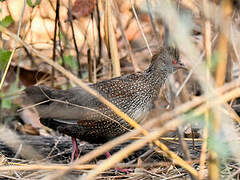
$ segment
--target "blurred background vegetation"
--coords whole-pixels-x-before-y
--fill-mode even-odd
[[[180,71],[170,77],[159,96],[154,108],[148,118],[148,122],[155,122],[148,126],[144,125],[150,133],[157,127],[160,133],[156,138],[165,134],[169,140],[178,144],[183,153],[182,158],[193,166],[195,171],[187,169],[191,177],[202,179],[240,178],[240,147],[239,127],[240,119],[238,115],[240,111],[239,99],[240,93],[240,83],[239,79],[240,67],[240,0],[81,0],[0,0],[0,128],[10,125],[17,133],[22,134],[38,135],[51,134],[43,128],[38,119],[37,115],[27,109],[20,112],[16,111],[23,106],[18,97],[25,87],[42,84],[59,89],[67,89],[78,85],[77,80],[67,73],[73,74],[86,83],[92,83],[126,74],[142,71],[150,64],[152,54],[168,40],[174,43],[181,53],[181,59],[189,70],[188,72]],[[148,172],[142,171],[149,177],[173,178],[181,173],[180,178],[185,177],[186,171],[178,171],[175,165],[172,170],[170,165],[164,170],[151,167]],[[200,142],[200,148],[193,152],[195,139]],[[170,160],[176,161],[179,166],[185,167],[172,156],[167,153]],[[181,119],[169,127],[162,126],[177,119]],[[2,142],[7,142],[7,138],[0,138]],[[191,160],[198,160],[193,164]],[[62,70],[56,64],[64,68]],[[193,148],[189,148],[189,142]],[[136,174],[131,175],[136,178]]]

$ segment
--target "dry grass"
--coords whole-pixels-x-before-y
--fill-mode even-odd
[[[239,144],[239,118],[237,114],[232,108],[232,104],[238,104],[240,93],[240,80],[232,77],[233,71],[232,66],[240,67],[239,51],[240,47],[240,36],[238,6],[230,1],[223,0],[216,4],[212,1],[176,1],[172,0],[160,1],[153,0],[149,1],[137,1],[135,5],[133,1],[118,3],[107,0],[98,2],[100,14],[105,16],[104,25],[105,43],[108,50],[104,51],[95,41],[97,37],[103,38],[100,32],[97,36],[95,31],[99,30],[103,31],[103,27],[94,28],[97,13],[93,16],[94,22],[91,30],[83,29],[85,22],[89,22],[91,18],[79,19],[78,23],[82,26],[73,26],[77,32],[86,32],[86,43],[81,44],[81,52],[85,58],[88,49],[92,50],[89,55],[95,60],[93,64],[93,72],[96,78],[96,62],[97,58],[103,59],[112,58],[112,72],[106,60],[102,62],[107,70],[103,71],[102,79],[107,77],[120,75],[120,64],[119,57],[124,57],[123,54],[127,54],[133,64],[133,71],[138,71],[140,66],[144,66],[143,58],[136,62],[138,52],[134,51],[128,42],[130,40],[141,46],[145,45],[152,56],[151,43],[162,44],[164,42],[157,42],[161,36],[157,37],[152,36],[153,33],[162,32],[163,26],[159,23],[161,18],[163,24],[168,26],[170,36],[181,52],[185,63],[191,71],[194,77],[202,89],[201,97],[195,97],[187,86],[194,80],[180,82],[177,76],[172,77],[169,83],[176,94],[174,102],[170,102],[174,108],[148,120],[145,124],[139,124],[117,108],[117,107],[87,85],[75,75],[73,70],[62,66],[57,61],[53,61],[44,49],[37,48],[37,44],[31,44],[24,38],[28,32],[21,28],[22,22],[26,26],[27,22],[23,14],[19,20],[18,31],[0,26],[0,32],[15,44],[8,43],[9,48],[12,52],[11,57],[1,79],[0,89],[3,90],[6,76],[12,60],[18,61],[17,52],[23,48],[36,59],[46,63],[55,69],[51,72],[56,76],[63,76],[74,84],[80,86],[108,106],[119,116],[130,124],[134,130],[100,146],[96,149],[82,156],[71,164],[66,165],[58,164],[44,164],[37,161],[30,161],[27,153],[37,157],[36,152],[29,147],[25,157],[28,161],[21,161],[15,164],[14,161],[8,161],[2,156],[0,169],[2,176],[11,179],[23,178],[46,179],[60,179],[64,177],[68,179],[155,179],[178,179],[189,178],[202,179],[239,178],[240,161]],[[194,157],[188,153],[192,151],[186,144],[184,139],[178,136],[184,155],[179,156],[178,152],[174,152],[160,140],[160,137],[178,128],[182,134],[180,126],[195,122],[202,123],[203,132],[201,136],[202,144],[200,156]],[[147,145],[166,159],[159,162],[142,162],[140,157],[134,164],[118,164],[131,154]],[[96,164],[92,164],[95,158],[136,136],[142,136],[114,154],[108,159]],[[17,147],[8,143],[8,136],[14,137],[17,141],[17,136],[2,128],[1,140],[17,151]],[[128,34],[115,33],[127,31],[128,26],[135,24],[139,28],[136,40]],[[130,168],[135,171],[125,175],[113,172],[115,167],[120,168]],[[69,54],[76,55],[81,53],[75,51],[71,43],[62,45]],[[127,24],[121,22],[120,27],[117,26],[119,19],[124,18],[128,12],[132,18],[127,19],[132,23]],[[182,84],[185,95],[176,89],[178,83]],[[151,58],[148,53],[141,51],[140,56]],[[121,46],[121,39],[123,35],[126,49]],[[73,39],[66,31],[62,30],[69,39]],[[150,16],[151,19],[144,22],[144,16]],[[200,54],[206,54],[199,64]],[[114,13],[115,8],[120,8],[120,12]],[[37,10],[35,9],[31,12],[34,17]],[[100,56],[99,49],[106,53]],[[51,38],[46,44],[51,45]],[[57,57],[63,55],[58,51]],[[151,6],[145,5],[151,1]],[[213,37],[218,37],[215,43]],[[80,38],[76,32],[76,39]],[[143,41],[136,41],[143,37]],[[66,5],[60,2],[61,7]],[[11,2],[5,1],[3,5]],[[126,5],[128,10],[123,10]],[[167,140],[174,143],[173,139]],[[106,8],[102,5],[106,2]],[[181,78],[185,77],[181,72]],[[194,30],[198,33],[193,34]]]

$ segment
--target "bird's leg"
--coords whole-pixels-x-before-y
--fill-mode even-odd
[[[131,171],[132,170],[120,168],[115,168],[115,170],[116,170],[123,173],[129,174]],[[111,156],[110,152],[106,152],[105,155],[107,158],[110,158]]]
[[[111,156],[110,152],[106,152],[105,155],[107,158],[110,158]]]
[[[73,145],[72,149],[73,147],[72,152],[71,162],[73,162],[74,158],[75,160],[75,155],[77,160],[79,155],[78,151],[78,147],[76,137],[72,137],[72,145]]]

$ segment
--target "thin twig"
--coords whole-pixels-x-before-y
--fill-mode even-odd
[[[131,6],[132,9],[137,22],[139,28],[142,36],[145,42],[149,52],[151,56],[153,56],[152,52],[149,46],[149,44],[145,35],[141,24],[138,17],[135,9],[134,4],[132,0],[130,0]]]
[[[150,1],[148,0],[146,0],[147,8],[148,8],[148,12],[150,19],[151,24],[153,29],[154,34],[158,41],[160,41],[159,34],[159,33],[156,27],[152,11],[152,5]]]
[[[193,73],[201,62],[205,54],[205,52],[203,52],[200,57],[199,59],[194,66],[190,71],[188,75],[184,81],[181,85],[176,94],[176,97],[178,97],[184,87],[191,77]],[[214,43],[218,36],[219,35],[215,35],[215,36],[212,41],[214,42],[212,43]]]
[[[81,79],[82,77],[82,76],[80,64],[80,54],[78,48],[78,47],[75,36],[73,24],[72,11],[72,1],[70,0],[68,0],[68,5],[69,21],[72,32],[72,35],[75,49],[77,58],[78,71],[78,75]]]
[[[56,14],[55,19],[54,32],[53,47],[53,52],[52,57],[53,61],[56,61],[56,46],[57,42],[56,41],[58,26],[57,26],[59,19],[59,15],[60,1],[58,0],[56,2]],[[51,80],[51,86],[54,87],[54,83],[55,69],[56,68],[52,67]]]
[[[96,5],[97,19],[96,17],[97,21],[98,37],[98,56],[96,60],[96,68],[99,66],[101,58],[102,58],[102,44],[101,31],[100,20],[99,3],[100,2],[96,1]]]

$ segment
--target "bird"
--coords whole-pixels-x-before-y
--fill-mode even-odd
[[[72,137],[73,148],[72,159],[73,160],[75,156],[78,157],[78,148],[76,138],[91,143],[104,143],[131,130],[132,128],[128,123],[113,112],[109,107],[104,104],[97,98],[81,88],[82,87],[76,87],[65,90],[59,90],[44,86],[30,86],[24,90],[24,101],[30,104],[34,104],[40,118],[40,122],[44,125],[55,130]],[[91,84],[89,86],[100,94],[137,122],[141,124],[146,119],[148,114],[151,110],[154,102],[158,96],[161,88],[164,84],[168,76],[180,69],[186,69],[184,65],[180,62],[179,52],[175,47],[169,46],[165,46],[160,48],[152,57],[150,66],[142,72],[135,73],[121,76]]]

